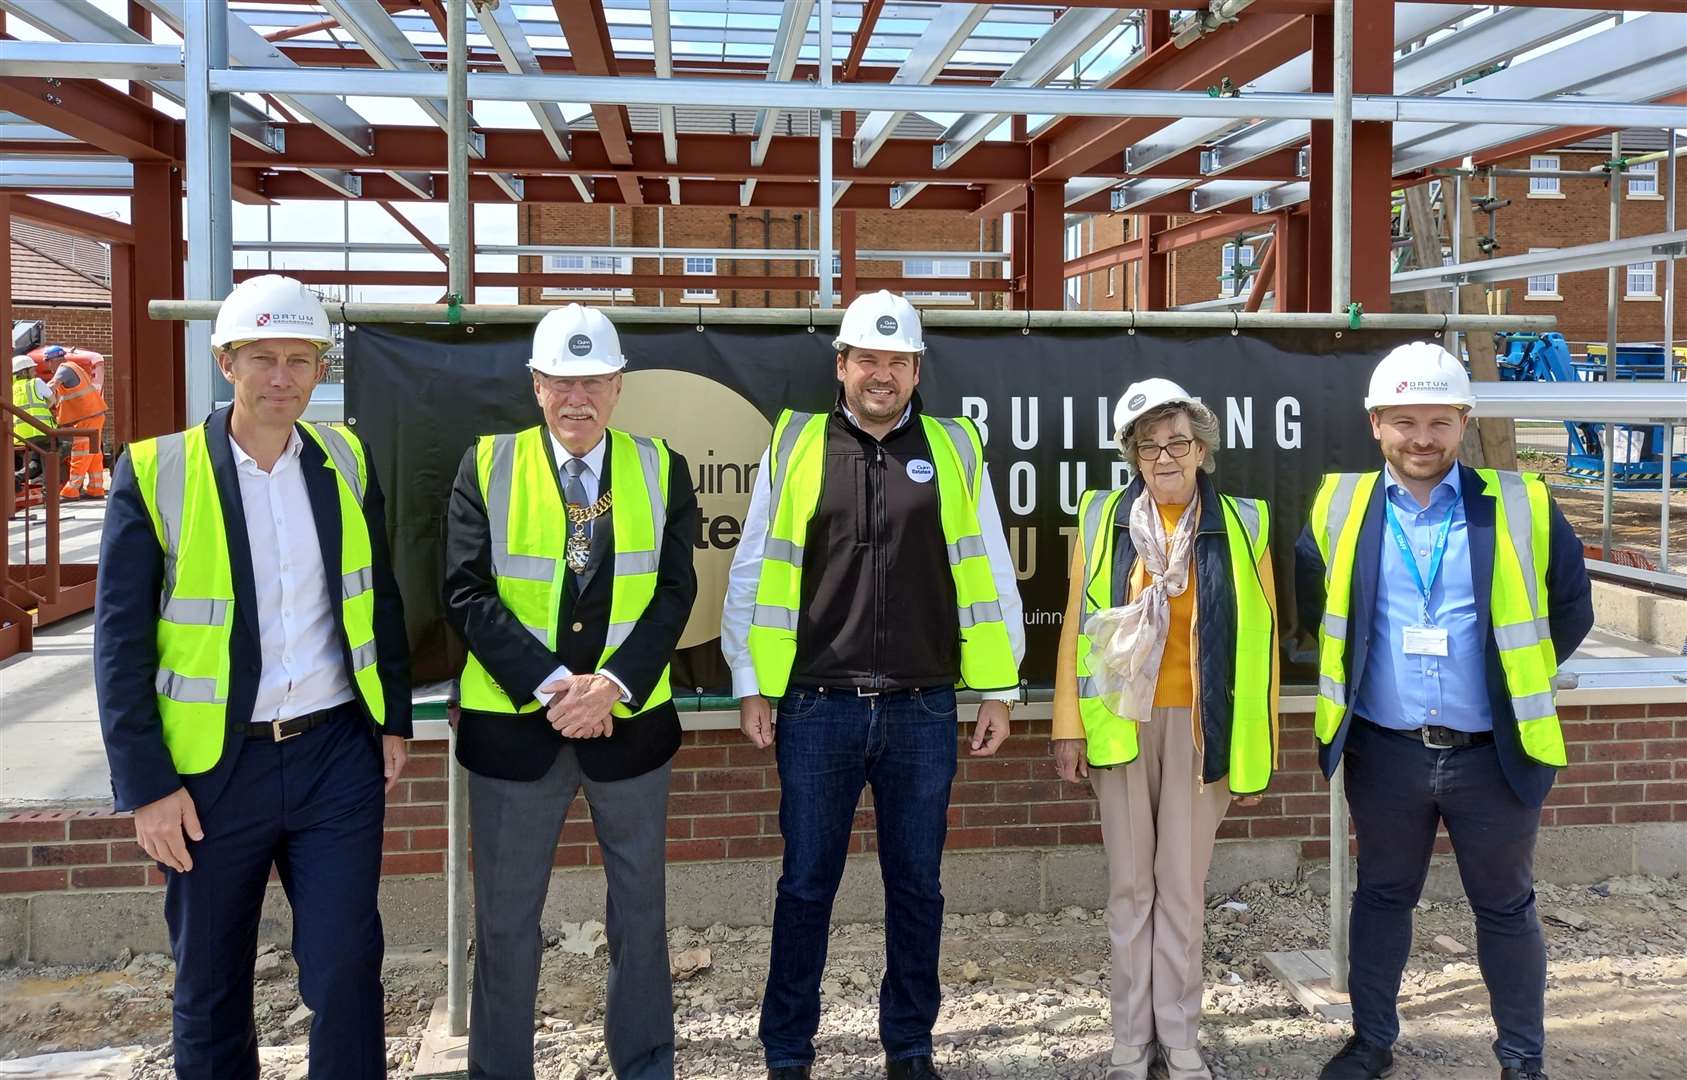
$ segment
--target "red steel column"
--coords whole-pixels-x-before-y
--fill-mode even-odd
[[[1351,256],[1352,298],[1369,313],[1390,311],[1392,247],[1392,124],[1376,122],[1354,123]],[[1389,0],[1355,0],[1353,57],[1355,94],[1393,94],[1394,4]]]
[[[1028,185],[1027,224],[1029,255],[1027,266],[1027,292],[1029,308],[1039,310],[1060,310],[1064,308],[1064,202],[1065,180],[1051,180]]]
[[[1273,244],[1278,253],[1274,266],[1274,310],[1280,312],[1308,312],[1308,244],[1309,218],[1307,213],[1284,212],[1278,216]]]
[[[1312,306],[1298,309],[1324,311],[1329,307],[1332,197],[1332,149],[1333,123],[1314,119],[1311,123],[1309,192],[1303,250],[1299,262],[1305,273],[1303,284],[1303,302]],[[1312,92],[1333,93],[1333,16],[1326,13],[1312,16]]]
[[[150,300],[183,297],[182,179],[177,166],[165,161],[135,161],[131,213],[136,236],[129,286],[131,319],[129,376],[131,429],[126,433],[131,440],[175,432],[186,426],[184,369],[186,328],[182,322],[153,320],[146,312]]]

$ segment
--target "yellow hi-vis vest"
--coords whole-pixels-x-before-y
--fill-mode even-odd
[[[129,451],[139,489],[164,553],[165,581],[156,635],[158,662],[156,689],[165,742],[178,773],[188,775],[210,771],[221,758],[226,730],[235,599],[224,515],[204,425],[131,444]],[[374,627],[373,550],[363,506],[369,471],[361,442],[337,424],[304,424],[299,427],[324,450],[328,465],[336,475],[342,538],[338,579],[342,602],[340,630],[351,657],[354,692],[376,724],[385,724],[385,699],[378,673]]]
[[[556,651],[558,627],[566,594],[565,546],[570,528],[556,470],[547,453],[548,429],[542,425],[516,433],[480,437],[476,446],[477,479],[488,518],[492,549],[491,560],[500,599],[511,613],[550,651]],[[609,514],[614,543],[609,625],[598,667],[606,663],[626,640],[655,595],[661,541],[666,525],[670,454],[664,442],[611,429],[606,433],[614,496]],[[471,650],[459,681],[460,706],[466,710],[510,714],[537,712],[542,707],[532,698],[518,705],[511,700]],[[641,705],[640,714],[671,700],[669,668],[665,666],[655,688]],[[611,710],[618,719],[638,715],[619,702]]]
[[[1269,510],[1266,501],[1220,495],[1237,614],[1228,779],[1231,791],[1245,795],[1263,790],[1269,783],[1275,755],[1272,692],[1275,639],[1274,618],[1257,567],[1269,543]],[[1081,498],[1078,513],[1084,587],[1076,657],[1080,714],[1085,730],[1087,758],[1092,765],[1103,767],[1132,762],[1139,756],[1138,719],[1117,715],[1105,703],[1092,674],[1093,642],[1083,629],[1093,613],[1116,604],[1112,593],[1117,511],[1125,489],[1111,491],[1089,490]]]
[[[31,415],[39,423],[32,423],[14,418],[14,444],[23,445],[25,440],[42,437],[49,430],[57,426],[50,406],[40,393],[38,381],[32,374],[27,377],[13,381],[13,405]]]
[[[785,694],[796,655],[804,543],[822,493],[828,414],[784,410],[776,423],[770,448],[770,516],[748,642],[760,694],[774,698]],[[1018,687],[1018,671],[978,520],[978,502],[984,478],[982,441],[974,424],[967,418],[939,418],[920,415],[935,468],[942,528],[957,602],[961,642],[960,685],[985,691]]]
[[[1558,665],[1550,631],[1546,577],[1550,537],[1550,505],[1546,485],[1538,474],[1476,469],[1484,484],[1483,495],[1496,498],[1495,553],[1489,615],[1524,753],[1540,764],[1563,767],[1566,763],[1565,745],[1555,707],[1552,681]],[[1325,565],[1326,608],[1319,634],[1319,688],[1314,728],[1321,743],[1331,743],[1351,704],[1345,662],[1355,561],[1361,524],[1381,473],[1326,474],[1314,502],[1310,525]]]

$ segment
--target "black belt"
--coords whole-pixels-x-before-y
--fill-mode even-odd
[[[791,689],[815,694],[848,697],[892,699],[904,697],[911,697],[929,692],[938,692],[949,687],[939,686],[877,690],[865,687],[844,686],[838,687],[803,685],[793,685]]]
[[[1382,733],[1412,740],[1432,749],[1459,749],[1490,744],[1495,740],[1492,731],[1469,732],[1438,725],[1428,725],[1413,729],[1399,729],[1382,726],[1359,716],[1362,722]]]
[[[245,737],[278,743],[305,733],[336,718],[342,707],[338,705],[329,708],[287,719],[264,722],[250,722],[247,726]]]

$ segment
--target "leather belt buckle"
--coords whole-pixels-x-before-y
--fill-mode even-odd
[[[284,731],[283,725],[288,721],[278,719],[270,722],[273,741],[279,743],[298,736],[303,733],[303,729],[292,731]]]
[[[1458,748],[1462,744],[1456,741],[1456,734],[1450,729],[1431,725],[1427,725],[1419,729],[1421,741],[1428,748],[1442,750]],[[1453,737],[1454,741],[1439,741]]]
[[[871,690],[860,687],[854,687],[854,692],[857,697],[864,698],[871,698],[880,696],[883,691],[875,690]]]

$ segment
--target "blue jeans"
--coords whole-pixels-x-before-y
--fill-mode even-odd
[[[1397,994],[1411,948],[1413,912],[1428,873],[1438,822],[1446,823],[1465,892],[1475,915],[1478,959],[1498,1033],[1493,1049],[1503,1068],[1541,1069],[1544,1045],[1545,946],[1536,908],[1531,869],[1540,810],[1525,805],[1508,786],[1492,744],[1449,750],[1428,749],[1415,734],[1391,733],[1355,719],[1344,750],[1345,788],[1359,840],[1358,879],[1350,919],[1350,989],[1356,1033],[1371,1043],[1390,1047],[1398,1036]]]
[[[768,981],[763,1000],[759,1032],[769,1068],[811,1065],[820,1013],[819,988],[825,964],[832,906],[844,869],[854,816],[863,786],[872,785],[881,876],[884,880],[887,968],[880,990],[880,1039],[889,1060],[932,1054],[931,1032],[941,1003],[938,970],[943,908],[940,874],[951,782],[956,772],[957,732],[954,690],[938,688],[859,697],[852,692],[794,689],[778,703],[776,752],[782,790],[779,822],[784,840],[783,870],[778,884]]]

